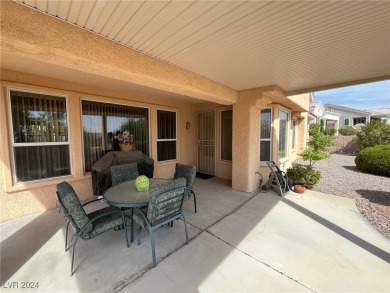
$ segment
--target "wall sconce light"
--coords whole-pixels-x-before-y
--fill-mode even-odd
[[[191,127],[191,124],[188,120],[186,123],[186,128],[188,132]]]

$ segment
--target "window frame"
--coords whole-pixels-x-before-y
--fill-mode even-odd
[[[350,119],[348,118],[344,118],[344,126],[350,126]],[[345,122],[348,121],[348,123]]]
[[[291,114],[292,113],[287,110],[283,109],[279,109],[279,118],[278,137],[278,160],[280,161],[288,159],[289,155],[289,132],[291,117],[290,118]],[[283,112],[287,114],[287,118],[286,135],[285,153],[286,153],[284,157],[281,157],[280,154],[280,138],[281,134],[280,131],[281,122],[280,124],[281,118],[281,112]]]
[[[220,129],[219,138],[220,143],[219,152],[219,160],[223,162],[232,162],[232,160],[230,160],[222,159],[222,112],[232,111],[232,120],[233,118],[233,109],[221,109],[220,112],[220,118],[219,116],[220,123],[219,131]],[[233,131],[233,124],[232,126],[232,133]],[[233,155],[233,150],[232,152],[232,157]],[[233,142],[232,143],[233,145]]]
[[[103,101],[103,100],[96,99],[85,97],[80,99],[79,110],[80,108],[81,133],[83,130],[83,120],[82,122],[83,116],[83,112],[82,108],[83,108],[82,102],[85,101],[90,102],[94,102],[108,104],[131,107],[142,108],[147,109],[148,113],[148,127],[149,127],[148,131],[149,147],[149,153],[151,158],[151,122],[150,107],[146,106],[137,105],[122,103],[107,101],[107,99]],[[83,173],[84,175],[91,174],[91,172],[85,172],[86,167],[85,164],[84,135],[82,135],[81,138],[82,145],[83,167]],[[103,123],[104,125],[104,120]]]
[[[167,163],[171,162],[178,161],[179,154],[178,135],[178,110],[167,109],[161,108],[156,108],[156,155],[156,162],[159,163]],[[176,134],[176,138],[174,139],[159,139],[158,136],[158,111],[173,112],[175,113],[175,122]],[[175,141],[176,143],[176,158],[174,159],[159,161],[158,158],[158,142],[160,141]]]
[[[271,107],[267,107],[260,110],[260,141],[259,150],[261,150],[261,142],[264,141],[269,141],[270,143],[270,161],[272,161],[273,155],[273,128],[274,124],[273,115],[273,108]],[[261,115],[263,110],[268,110],[268,108],[271,112],[271,116],[270,133],[270,137],[269,139],[261,138],[261,120],[262,122]],[[261,161],[261,155],[260,153],[259,159],[261,163],[264,163],[269,161]]]
[[[11,144],[11,150],[10,148],[11,156],[10,160],[11,162],[11,168],[13,185],[22,184],[26,184],[42,182],[73,176],[73,168],[71,134],[71,129],[69,115],[69,96],[65,94],[60,94],[47,91],[41,91],[18,88],[12,87],[8,87],[7,89],[8,115],[7,119],[9,123],[9,137]],[[11,91],[16,91],[31,94],[43,95],[56,97],[65,98],[66,107],[66,118],[67,128],[68,142],[45,142],[23,143],[15,143],[13,119],[12,118],[11,95]],[[14,147],[25,147],[48,146],[55,146],[57,145],[68,145],[69,151],[69,162],[70,174],[51,177],[33,180],[23,181],[18,181],[17,179],[15,159],[15,154]]]

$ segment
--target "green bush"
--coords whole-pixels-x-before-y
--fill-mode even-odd
[[[376,121],[372,121],[364,127],[362,127],[361,131],[357,135],[358,139],[358,143],[361,150],[368,147],[372,147],[378,145],[390,144],[390,125],[387,125],[383,122]]]
[[[355,159],[355,163],[358,169],[364,172],[369,173],[390,176],[390,145],[376,145],[378,146],[370,147],[366,148],[358,153]]]
[[[330,129],[324,129],[323,132],[324,134],[330,136],[334,136],[336,132],[336,129],[332,128]]]
[[[339,134],[340,134],[344,136],[351,136],[356,134],[357,132],[358,131],[351,126],[345,126],[340,129],[339,130]]]
[[[320,179],[320,172],[317,171],[313,169],[300,166],[295,166],[297,167],[292,167],[287,169],[287,175],[289,179],[293,181],[293,183],[299,183],[304,185],[308,188],[312,188],[315,184],[317,184]]]

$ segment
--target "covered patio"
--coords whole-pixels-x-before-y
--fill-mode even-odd
[[[230,187],[230,181],[213,177],[207,180],[197,179],[194,187],[198,200],[198,213],[194,214],[191,202],[186,202],[185,209],[189,229],[190,241],[188,246],[184,244],[184,229],[182,221],[176,221],[173,226],[160,228],[156,236],[156,244],[158,263],[157,268],[151,269],[150,258],[150,242],[145,232],[142,237],[141,245],[131,244],[130,248],[126,248],[122,231],[110,231],[90,241],[78,242],[74,276],[69,278],[70,252],[64,253],[65,223],[62,213],[54,210],[1,223],[1,279],[3,292],[12,291],[11,286],[21,285],[22,281],[39,283],[39,292],[169,292],[225,291],[291,291],[386,292],[390,291],[389,272],[390,253],[388,241],[366,222],[355,207],[353,200],[310,191],[302,195],[291,193],[283,198],[272,192],[264,193],[247,193],[234,190]],[[93,207],[97,208],[104,203],[99,203]]]
[[[316,2],[208,1],[53,1],[5,0],[1,2],[1,34],[0,125],[0,136],[1,222],[10,220],[55,208],[55,186],[64,179],[72,185],[82,200],[92,198],[90,166],[107,152],[114,150],[111,138],[127,130],[134,136],[136,148],[155,160],[154,177],[172,179],[176,163],[196,165],[198,171],[232,181],[233,190],[253,192],[258,186],[258,171],[264,175],[268,172],[266,161],[275,161],[285,171],[305,147],[310,92],[389,78],[388,2]]]
[[[360,215],[351,200],[309,192],[302,197],[292,194],[282,198],[270,193],[258,193],[258,172],[269,172],[265,162],[275,160],[285,171],[305,146],[309,92],[362,83],[389,79],[389,3],[384,1],[343,2],[269,1],[55,1],[1,0],[0,159],[1,291],[10,291],[26,282],[39,285],[39,292],[197,291],[389,291],[389,242],[369,226]],[[81,200],[93,199],[90,165],[106,152],[113,151],[108,140],[116,132],[132,131],[136,138],[136,148],[155,160],[153,178],[173,178],[176,163],[196,165],[197,170],[216,177],[206,180],[197,179],[195,186],[199,212],[194,215],[192,202],[186,203],[185,210],[189,224],[190,244],[184,245],[184,222],[176,221],[173,226],[159,229],[156,236],[158,266],[151,270],[150,243],[144,232],[140,247],[134,243],[127,249],[122,231],[110,231],[91,241],[78,243],[74,277],[69,277],[71,254],[64,252],[65,221],[56,208],[55,190],[58,183],[66,181],[73,186]],[[137,121],[137,131],[131,129],[131,120]],[[44,106],[46,100],[56,107]]]

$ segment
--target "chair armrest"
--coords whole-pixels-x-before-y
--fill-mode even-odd
[[[110,211],[95,217],[87,222],[80,230],[78,233],[79,233],[79,235],[91,224],[93,224],[93,222],[102,217],[110,214],[116,213],[121,210],[119,208],[118,210]]]
[[[92,200],[83,204],[82,203],[82,207],[83,207],[93,202],[100,201],[103,199],[95,199],[93,200]]]

